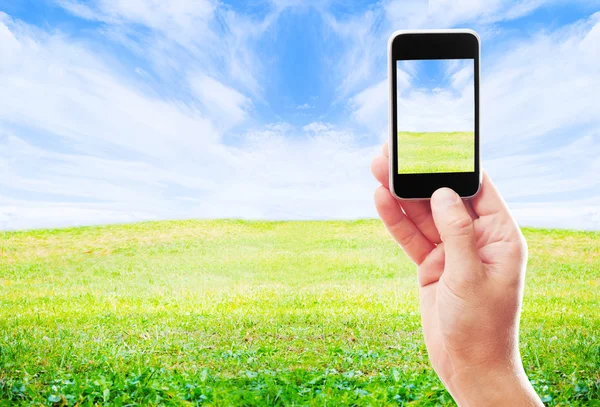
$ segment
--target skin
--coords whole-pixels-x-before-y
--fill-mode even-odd
[[[381,154],[372,161],[372,173],[381,184],[375,193],[375,202],[379,214],[389,232],[417,266],[423,331],[429,358],[434,369],[459,406],[544,406],[525,375],[519,350],[518,336],[527,254],[527,247],[523,235],[499,193],[488,176],[484,173],[481,190],[474,199],[462,201],[454,191],[445,187],[435,192],[430,201],[405,201],[394,198],[389,190],[388,148],[386,143]]]

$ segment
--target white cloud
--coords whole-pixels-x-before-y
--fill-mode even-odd
[[[558,5],[571,5],[596,6],[600,3],[596,0],[452,0],[389,0],[382,3],[386,17],[395,27],[412,28],[429,28],[452,27],[468,25],[482,28],[487,27],[494,23],[513,20],[526,16],[544,7],[550,7]]]
[[[430,20],[430,24],[437,24],[441,26],[453,26],[472,21],[476,21],[478,25],[486,24],[506,20],[511,20],[528,14],[549,2],[542,0],[434,0],[430,0],[428,12]]]
[[[547,136],[552,132],[569,126],[582,125],[597,129],[600,125],[596,107],[600,104],[600,54],[598,50],[600,43],[600,13],[554,32],[537,34],[533,37],[506,45],[504,50],[491,55],[482,62],[484,66],[482,81],[482,131],[484,143],[501,142],[505,145],[507,137],[522,147],[522,142],[530,138]],[[387,119],[387,78],[366,88],[352,98],[350,104],[357,119],[372,128],[381,128]],[[463,86],[468,73],[459,71],[452,77],[457,88]]]
[[[168,1],[154,0],[131,0],[125,1],[97,0],[87,3],[80,2],[75,0],[57,0],[58,4],[77,16],[87,19],[102,21],[114,25],[140,25],[161,33],[165,36],[185,45],[190,45],[198,39],[193,35],[201,33],[211,34],[208,24],[212,19],[216,10],[217,2],[209,0],[172,0]]]
[[[464,60],[457,60],[450,65],[436,61],[407,61],[403,64],[415,66],[409,68],[410,75],[398,69],[397,74],[397,105],[398,131],[432,132],[441,131],[473,131],[475,106],[474,101],[474,66],[472,61]],[[427,87],[422,86],[427,83]]]
[[[150,67],[125,67],[101,48],[58,32],[49,33],[0,15],[0,172],[0,229],[131,221],[146,219],[236,217],[269,219],[348,218],[375,216],[372,200],[373,181],[368,170],[371,157],[380,152],[380,146],[364,145],[364,136],[352,128],[358,123],[383,140],[387,133],[387,82],[376,68],[385,52],[385,32],[390,25],[382,10],[374,9],[347,24],[333,21],[337,34],[363,38],[346,63],[347,71],[340,71],[340,100],[348,100],[352,120],[338,124],[315,122],[299,128],[286,123],[260,124],[252,120],[253,109],[261,99],[261,61],[247,44],[268,31],[283,8],[300,5],[283,1],[261,21],[254,21],[212,2],[138,3],[119,4],[99,1],[89,4],[69,2],[64,4],[72,13],[103,22],[105,33],[152,63]],[[512,43],[503,51],[491,55],[484,75],[482,110],[484,114],[484,166],[489,169],[523,223],[548,226],[539,211],[551,211],[555,226],[588,227],[597,223],[598,194],[589,193],[583,198],[550,200],[599,186],[594,177],[599,169],[598,119],[593,107],[599,105],[598,52],[600,45],[598,17],[591,17],[559,32],[539,34],[523,43]],[[149,84],[156,74],[161,80],[189,90],[188,98],[163,96]],[[456,90],[465,87],[464,72],[450,70]],[[401,82],[409,89],[412,70],[401,68]],[[237,135],[230,130],[241,124],[255,128]],[[557,145],[540,154],[536,149],[546,141]],[[422,11],[418,1],[413,2],[414,19]],[[188,38],[189,30],[208,34]],[[222,31],[211,27],[217,17]],[[131,30],[141,24],[146,30]]]
[[[68,139],[74,146],[107,143],[113,148],[120,148],[152,157],[158,154],[174,156],[182,149],[201,152],[205,147],[188,134],[202,134],[205,139],[217,140],[219,135],[210,121],[192,108],[161,100],[150,96],[130,84],[87,49],[59,35],[49,35],[5,18],[0,24],[0,54],[8,54],[8,58],[0,60],[0,84],[4,97],[0,99],[0,119],[3,123],[19,124]]]
[[[510,44],[507,52],[494,56],[492,63],[488,62],[485,70],[482,92],[485,103],[482,108],[483,119],[482,131],[489,142],[504,143],[508,134],[517,144],[522,144],[526,139],[544,137],[559,129],[571,137],[569,126],[600,128],[600,119],[597,108],[600,103],[600,12],[588,18],[550,33],[539,34],[527,41]]]
[[[516,200],[524,198],[530,200],[543,195],[546,201],[563,201],[565,196],[572,197],[578,192],[585,191],[595,191],[594,195],[600,199],[600,182],[600,148],[597,143],[600,138],[600,130],[596,129],[589,133],[573,137],[571,143],[539,152],[521,153],[509,153],[493,159],[484,160],[485,169],[502,183],[502,192],[507,200]]]
[[[11,155],[0,156],[0,167],[6,162],[10,165],[27,160],[23,166],[9,172],[0,184],[6,187],[36,193],[40,198],[35,201],[0,197],[0,227],[7,229],[112,222],[124,222],[148,219],[177,218],[210,218],[233,217],[267,219],[352,219],[365,216],[376,216],[371,199],[375,183],[369,172],[370,159],[380,150],[379,146],[359,146],[355,135],[330,124],[314,122],[299,130],[287,124],[274,124],[262,129],[248,132],[243,135],[239,146],[226,148],[230,159],[204,167],[200,164],[164,172],[159,168],[142,163],[101,160],[92,157],[63,155],[44,152],[26,145],[10,136],[0,148],[10,149]],[[31,161],[44,166],[44,171],[27,176],[22,173]],[[180,194],[164,194],[169,187],[178,189]],[[60,200],[44,200],[45,194],[51,197],[62,195]],[[82,202],[72,201],[75,197],[87,199]]]
[[[430,132],[443,131],[473,131],[474,125],[474,90],[467,88],[459,94],[445,89],[435,92],[419,89],[413,90],[401,96],[398,102],[398,131]]]
[[[370,10],[362,15],[354,16],[345,21],[341,21],[329,12],[323,14],[325,20],[332,31],[343,40],[339,54],[332,62],[333,69],[337,72],[337,77],[341,79],[338,86],[340,100],[352,93],[364,85],[365,81],[373,81],[377,76],[376,66],[377,62],[382,62],[385,58],[385,45],[386,41],[378,30],[381,14],[381,10]]]
[[[371,87],[366,89],[350,99],[350,105],[353,109],[352,118],[365,126],[376,134],[379,134],[382,141],[387,137],[388,117],[387,109],[388,107],[388,81],[384,80]]]
[[[115,223],[125,223],[157,219],[157,213],[136,211],[130,207],[118,208],[115,204],[108,208],[104,205],[84,203],[33,202],[28,200],[12,200],[0,198],[0,230],[12,230],[31,229],[43,227],[60,227],[76,225],[85,225]]]
[[[83,199],[105,207],[106,213],[118,213],[111,208],[118,206],[124,211],[139,212],[140,202],[146,202],[148,213],[157,213],[152,208],[153,202],[160,201],[173,188],[201,191],[216,187],[211,173],[217,164],[227,166],[232,155],[220,144],[221,134],[215,121],[192,105],[160,99],[126,75],[84,45],[61,34],[49,34],[4,16],[0,20],[0,88],[4,89],[0,103],[0,168],[4,169],[0,183],[0,194],[16,196],[34,196],[35,206],[59,208],[62,201],[66,207],[72,208]],[[246,101],[232,90],[223,97],[231,97],[230,104],[224,102],[217,106],[225,116],[229,112],[241,119],[240,103]],[[19,225],[19,215],[25,219],[28,215],[21,210],[10,222]],[[56,210],[64,215],[63,222],[69,223],[68,212]],[[27,208],[32,206],[20,202],[19,207]],[[194,177],[194,171],[206,176]]]
[[[553,32],[538,33],[532,37],[508,44],[483,60],[482,93],[481,105],[482,121],[481,129],[483,165],[492,175],[509,201],[518,208],[519,219],[526,224],[548,225],[526,208],[550,208],[555,200],[559,206],[569,201],[558,197],[575,197],[582,194],[596,197],[586,201],[581,208],[575,205],[571,209],[575,215],[555,222],[557,226],[588,227],[588,219],[579,215],[598,203],[600,160],[600,118],[597,111],[600,100],[600,13]],[[387,122],[387,79],[366,88],[351,99],[349,105],[356,120],[371,129],[383,129]],[[453,106],[458,102],[449,93],[421,94],[418,89],[404,90],[413,97],[401,107],[405,117],[413,121],[410,129],[422,128],[426,123],[415,123],[424,116],[418,109],[423,106],[434,106],[437,102]],[[465,86],[464,72],[458,71],[452,77],[457,87]],[[426,119],[435,125],[437,118],[431,117]]]
[[[511,204],[511,209],[515,217],[523,224],[534,227],[557,228],[588,230],[600,230],[600,199],[587,199],[585,200],[566,200],[555,202],[547,202],[529,203]]]
[[[223,144],[221,129],[246,117],[250,99],[237,90],[204,73],[191,73],[188,78],[199,105],[159,98],[130,76],[124,74],[82,44],[60,34],[50,34],[4,17],[0,25],[0,55],[9,56],[0,61],[0,85],[4,90],[0,105],[0,167],[4,176],[0,179],[0,227],[7,228],[41,227],[165,218],[214,217],[280,218],[352,218],[375,215],[371,199],[374,183],[368,171],[371,157],[379,150],[378,146],[360,146],[358,135],[330,124],[316,122],[299,129],[284,122],[260,126],[239,136],[235,146]]]
[[[474,72],[474,68],[471,63],[471,65],[462,67],[456,71],[451,74],[452,75],[451,79],[452,85],[455,90],[462,90],[469,87],[473,86],[474,76],[473,78]]]
[[[528,16],[541,9],[559,6],[564,6],[595,9],[600,5],[599,0],[428,0],[385,0],[368,8],[365,12],[340,18],[329,12],[325,12],[324,19],[330,27],[342,40],[338,53],[332,60],[336,62],[335,70],[340,73],[338,86],[341,98],[354,95],[362,90],[367,86],[371,86],[385,78],[386,72],[384,68],[387,57],[386,43],[390,35],[398,29],[433,29],[457,27],[461,28],[468,27],[476,29],[484,39],[498,36],[498,24],[504,22]]]
[[[255,98],[260,98],[262,90],[259,85],[261,78],[265,75],[260,58],[255,55],[254,41],[272,27],[282,10],[275,9],[259,21],[237,13],[232,8],[214,0],[135,0],[127,1],[95,0],[88,2],[76,0],[57,0],[57,3],[69,12],[79,17],[103,23],[102,32],[110,39],[120,43],[135,53],[137,57],[148,61],[163,81],[177,85],[177,77],[186,78],[190,72],[197,73],[198,66],[202,67],[202,72],[227,86],[239,88],[251,93]]]
[[[205,111],[209,113],[213,120],[218,119],[224,126],[228,128],[244,120],[248,114],[248,110],[251,106],[251,100],[239,92],[204,74],[199,74],[190,76],[189,81],[191,88],[202,103]]]
[[[473,65],[463,67],[464,63],[456,66],[457,72],[448,72],[453,88],[420,89],[413,84],[418,82],[420,71],[415,64],[409,64],[403,63],[397,70],[397,94],[399,98],[398,108],[399,128],[404,131],[472,131],[474,118]],[[349,104],[353,111],[352,118],[383,138],[387,138],[389,89],[387,79],[365,89],[349,100]]]

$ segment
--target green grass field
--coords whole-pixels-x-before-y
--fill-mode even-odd
[[[110,406],[233,405],[386,406],[404,405],[425,406],[454,405],[429,365],[420,328],[415,268],[387,235],[380,221],[314,222],[183,221],[39,231],[0,233],[0,405]],[[526,229],[530,253],[522,327],[522,352],[527,373],[545,402],[557,406],[600,406],[600,234]]]
[[[399,174],[434,173],[473,172],[475,163],[475,138],[473,132],[398,132],[398,140]]]

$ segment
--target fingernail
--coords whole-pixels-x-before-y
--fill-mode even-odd
[[[452,190],[448,188],[442,188],[433,193],[432,200],[435,205],[444,206],[451,206],[455,204],[459,201],[459,196]]]

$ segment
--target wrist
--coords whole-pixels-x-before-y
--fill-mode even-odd
[[[523,406],[544,406],[528,379],[521,364],[516,365],[508,365],[504,366],[468,368],[456,372],[446,384],[448,389],[458,405],[462,407],[475,406],[479,407],[512,406],[518,407]]]

